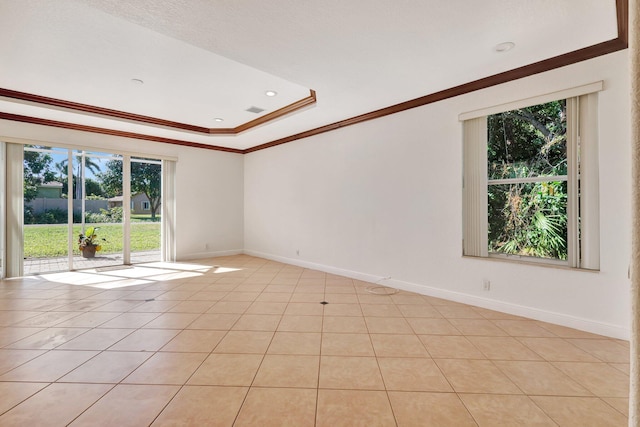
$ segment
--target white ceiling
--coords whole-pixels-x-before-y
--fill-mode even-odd
[[[9,89],[205,127],[233,127],[260,116],[243,111],[252,105],[266,109],[263,115],[309,95],[309,88],[317,91],[317,105],[234,136],[204,135],[68,111],[0,98],[0,112],[12,113],[228,147],[243,149],[415,98],[612,39],[617,37],[615,0],[266,0],[138,0],[131,2],[116,0],[0,0],[0,88]],[[493,46],[506,41],[514,42],[516,47],[507,53],[496,53]],[[270,99],[263,94],[267,90],[276,90],[279,96]],[[134,78],[144,80],[143,86],[131,83]],[[225,118],[223,123],[213,122],[216,117]]]

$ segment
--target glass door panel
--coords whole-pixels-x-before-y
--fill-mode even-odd
[[[132,264],[148,262],[156,262],[161,260],[161,184],[162,166],[161,161],[133,157],[131,161],[131,195],[130,206],[131,210],[130,245],[130,259]]]
[[[68,270],[69,266],[68,249],[69,234],[68,217],[67,178],[68,150],[27,144],[24,148],[23,166],[24,178],[23,186],[24,190],[23,229],[23,274],[27,275]]]
[[[122,265],[124,261],[123,250],[123,222],[122,205],[123,201],[122,178],[122,156],[77,150],[74,153],[75,188],[74,193],[74,235],[77,239],[74,249],[73,269],[95,268]]]

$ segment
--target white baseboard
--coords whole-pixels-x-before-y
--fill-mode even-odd
[[[238,249],[236,250],[231,250],[208,252],[199,252],[182,254],[176,257],[177,261],[181,262],[201,259],[208,258],[225,256],[229,256],[243,254],[244,250]]]
[[[363,281],[374,283],[420,294],[444,299],[515,315],[568,327],[604,336],[626,340],[630,339],[630,330],[616,325],[586,319],[566,314],[553,312],[545,310],[458,292],[436,287],[423,285],[379,276],[320,264],[298,259],[284,257],[245,249],[245,254],[298,266],[317,270],[332,274],[339,275]]]

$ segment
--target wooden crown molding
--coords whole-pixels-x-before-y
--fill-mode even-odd
[[[114,136],[144,140],[157,142],[198,148],[235,153],[244,154],[244,150],[242,150],[187,141],[136,133],[84,125],[65,122],[46,119],[0,112],[0,119],[54,127]]]
[[[158,142],[234,153],[245,154],[287,143],[400,112],[526,77],[622,50],[628,47],[628,0],[616,0],[617,30],[617,38],[581,49],[467,83],[367,113],[282,138],[243,150],[135,133],[5,113],[0,113],[0,119],[36,124]],[[213,135],[233,135],[299,110],[315,103],[316,97],[315,91],[310,90],[310,96],[264,116],[234,128],[210,129],[107,109],[24,93],[0,89],[0,96],[8,97],[80,111],[175,128]]]
[[[628,48],[628,0],[616,0],[618,35],[616,39],[604,42],[541,61],[454,87],[357,116],[266,143],[244,150],[245,154],[272,147],[327,132],[344,127],[371,120],[458,96],[533,75],[587,60]]]
[[[79,103],[48,97],[2,88],[0,88],[0,97],[14,99],[35,104],[42,104],[73,111],[111,117],[141,123],[210,135],[236,135],[252,128],[300,110],[316,102],[316,93],[313,89],[308,96],[279,109],[233,128],[209,128],[152,117],[85,104]]]

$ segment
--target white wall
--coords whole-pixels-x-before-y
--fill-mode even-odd
[[[627,275],[630,255],[630,160],[627,50],[542,74],[258,152],[245,156],[245,241],[245,252],[370,280],[391,276],[386,284],[623,338],[627,338],[630,310]],[[461,256],[461,225],[462,127],[457,117],[461,113],[589,83],[604,79],[605,90],[599,94],[601,238],[601,272],[590,272],[467,258]],[[483,278],[491,280],[491,291],[482,291]]]
[[[176,169],[176,236],[177,256],[179,260],[193,259],[230,253],[241,253],[243,248],[243,155],[237,154],[208,150],[88,133],[8,121],[0,120],[0,139],[19,138],[32,141],[40,141],[49,145],[73,145],[106,151],[143,153],[148,155],[171,156],[177,158]]]

